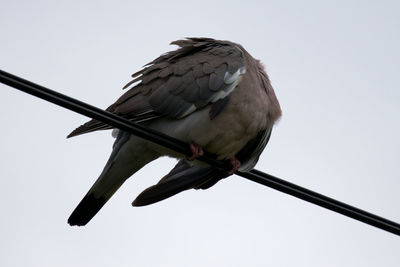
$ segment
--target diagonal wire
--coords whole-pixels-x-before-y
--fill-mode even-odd
[[[75,99],[13,75],[4,71],[0,70],[0,82],[32,95],[81,114],[103,122],[116,128],[118,128],[173,150],[184,155],[190,156],[191,154],[188,144],[153,130],[134,123],[113,113],[108,112]],[[236,174],[250,180],[312,203],[373,226],[400,236],[400,224],[341,202],[318,193],[254,169],[248,172],[237,171]],[[202,161],[228,171],[232,168],[227,162],[217,161],[213,155],[207,153],[203,156],[197,159]]]

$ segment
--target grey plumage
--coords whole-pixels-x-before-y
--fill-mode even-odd
[[[259,61],[254,59],[242,46],[228,41],[221,41],[208,38],[190,38],[173,42],[180,48],[160,56],[132,75],[133,80],[123,88],[131,88],[106,110],[186,142],[195,144],[216,155],[218,159],[238,159],[241,163],[241,171],[253,168],[267,143],[274,123],[281,115],[280,107],[267,75]],[[124,132],[119,131],[109,160],[100,176],[67,221],[72,225],[84,225],[96,214],[126,179],[152,160],[165,155],[181,157],[174,152]],[[172,171],[153,186],[141,193],[133,204],[138,205],[147,205],[161,200],[180,192],[191,188],[206,189],[229,175],[213,167],[201,165],[196,161],[190,162],[182,158]],[[98,130],[110,129],[111,127],[99,121],[91,120],[70,133],[68,137],[74,136]]]

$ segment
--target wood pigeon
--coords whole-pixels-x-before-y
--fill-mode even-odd
[[[86,225],[127,179],[148,163],[162,156],[171,156],[179,159],[177,165],[156,184],[143,191],[133,202],[132,206],[142,206],[160,201],[188,189],[206,189],[238,170],[245,171],[252,169],[257,162],[270,137],[272,128],[281,115],[280,106],[269,79],[260,61],[253,58],[241,45],[227,41],[216,40],[209,38],[189,38],[182,40],[178,40],[171,43],[177,45],[179,49],[163,54],[132,75],[133,79],[124,88],[130,89],[106,110],[116,114],[134,122],[153,129],[190,144],[194,156],[185,158],[178,153],[118,129],[113,129],[113,134],[116,138],[111,155],[99,177],[68,219],[70,225]],[[229,160],[233,168],[229,173],[195,160],[196,157],[203,154],[203,149],[215,155],[218,160]],[[76,129],[67,136],[71,137],[98,130],[110,129],[113,127],[96,120],[91,120]]]

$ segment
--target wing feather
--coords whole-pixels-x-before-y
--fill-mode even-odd
[[[143,122],[162,117],[166,117],[174,119],[180,119],[199,109],[212,104],[218,100],[226,97],[234,90],[243,74],[246,67],[243,52],[236,44],[225,41],[219,41],[208,38],[190,38],[183,40],[179,40],[171,43],[181,46],[177,50],[166,53],[149,63],[141,70],[132,75],[133,80],[128,83],[124,88],[132,87],[112,105],[107,110],[124,117],[134,122]],[[68,137],[102,129],[110,129],[111,127],[98,121],[92,120],[74,130]],[[213,109],[211,119],[218,115],[225,106],[229,98],[217,107]]]

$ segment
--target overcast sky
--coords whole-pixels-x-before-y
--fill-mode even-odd
[[[400,125],[399,85],[400,53],[400,6],[397,1],[179,1],[32,1],[2,0],[0,11],[0,68],[104,109],[123,93],[121,88],[140,67],[161,54],[174,48],[168,42],[188,36],[205,36],[238,42],[264,63],[282,107],[283,116],[273,132],[272,137],[257,166],[261,170],[400,223]],[[153,184],[171,169],[176,160],[160,159],[147,166],[126,182],[95,218],[85,227],[69,227],[67,218],[100,173],[110,153],[113,140],[109,131],[94,133],[66,140],[66,135],[88,118],[0,84],[1,151],[0,188],[0,266],[307,266],[398,266],[400,259],[400,238],[394,235],[236,176],[222,181],[207,191],[188,191],[152,206],[134,209],[130,203],[143,189]]]

